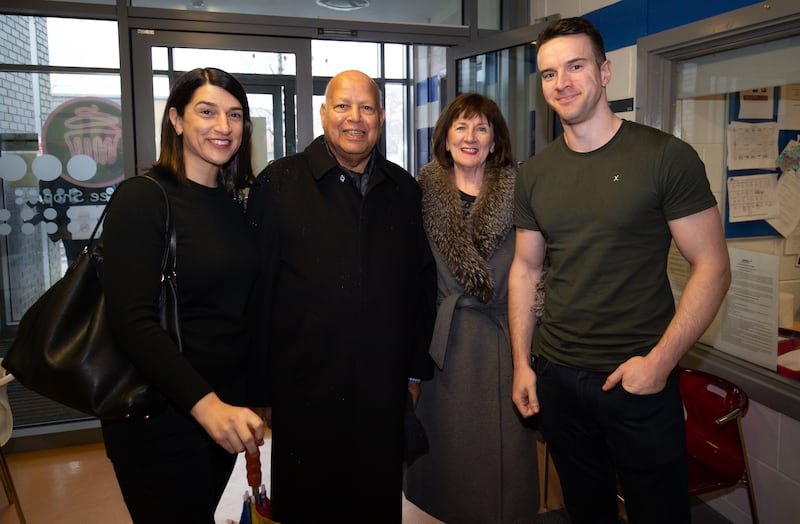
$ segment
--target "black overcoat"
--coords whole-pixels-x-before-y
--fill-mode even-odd
[[[408,377],[430,378],[433,364],[427,354],[435,311],[436,278],[434,262],[422,224],[420,190],[415,180],[405,171],[376,153],[376,168],[364,197],[328,152],[321,136],[302,153],[272,162],[259,176],[259,185],[252,190],[247,210],[256,227],[263,264],[264,346],[270,353],[270,384],[273,410],[272,491],[274,519],[285,524],[349,517],[362,522],[400,522],[401,509],[403,416]]]

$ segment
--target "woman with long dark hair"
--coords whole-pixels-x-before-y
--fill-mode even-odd
[[[247,322],[252,288],[257,272],[257,256],[243,211],[244,193],[253,180],[251,161],[251,122],[245,90],[231,75],[218,69],[208,68],[190,71],[177,80],[167,101],[162,124],[160,157],[147,174],[161,183],[168,196],[177,240],[176,258],[182,352],[159,322],[160,273],[165,241],[166,204],[157,186],[146,180],[132,180],[121,184],[104,225],[103,239],[105,251],[103,277],[109,323],[116,342],[121,345],[144,377],[169,400],[166,410],[145,420],[102,421],[106,449],[134,523],[178,522],[214,523],[214,512],[230,476],[238,451],[256,452],[265,432],[262,418],[246,406],[264,406],[261,399],[247,395],[265,388],[248,388],[248,379],[267,376],[252,348]]]

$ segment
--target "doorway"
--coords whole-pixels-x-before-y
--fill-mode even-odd
[[[137,167],[150,165],[157,159],[160,136],[161,118],[170,88],[175,79],[185,72],[198,67],[216,67],[232,74],[241,82],[247,92],[253,124],[253,171],[257,174],[272,160],[297,152],[298,144],[306,144],[312,141],[311,89],[311,41],[290,39],[163,31],[137,29],[132,31],[133,83],[134,98],[135,154]]]

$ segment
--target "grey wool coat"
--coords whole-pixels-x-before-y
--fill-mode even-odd
[[[513,406],[511,391],[513,374],[507,312],[508,274],[514,251],[513,208],[514,169],[490,169],[486,172],[482,189],[466,221],[462,218],[462,206],[452,172],[433,161],[422,169],[418,178],[423,194],[423,222],[436,260],[438,279],[438,311],[430,353],[436,365],[433,380],[423,383],[423,392],[416,410],[430,440],[430,452],[409,466],[406,479],[406,494],[409,500],[436,518],[452,524],[505,524],[534,522],[539,504],[536,434]]]

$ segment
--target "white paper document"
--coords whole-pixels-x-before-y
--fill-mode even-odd
[[[691,265],[682,255],[673,242],[670,247],[668,258],[668,275],[675,303],[679,304],[685,287],[691,274]],[[717,314],[712,322],[703,334],[699,337],[699,341],[710,346],[714,346],[720,327],[720,321],[721,315]]]
[[[767,219],[767,222],[774,228],[784,237],[790,237],[797,228],[800,223],[800,175],[795,171],[785,171],[778,180],[776,186],[779,202],[779,212],[776,217]]]
[[[773,92],[773,88],[759,88],[740,92],[739,97],[740,105],[738,119],[773,119],[773,109],[774,105]]]
[[[727,129],[727,143],[728,147],[727,160],[728,169],[732,170],[753,169],[774,169],[776,165],[776,160],[778,149],[778,128],[776,123],[763,123],[753,124],[738,122],[732,122]]]
[[[800,84],[789,84],[780,87],[780,95],[778,115],[778,123],[781,129],[800,129]]]
[[[777,370],[778,322],[779,312],[779,256],[733,248],[729,249],[732,274],[732,282],[721,311],[721,327],[714,345],[718,349],[774,371]]]
[[[780,200],[777,188],[778,181],[776,172],[767,174],[736,176],[728,177],[727,184],[729,215],[728,219],[730,223],[767,219],[778,217],[780,208]]]
[[[800,226],[789,235],[785,239],[784,251],[784,255],[791,255],[800,254]]]

